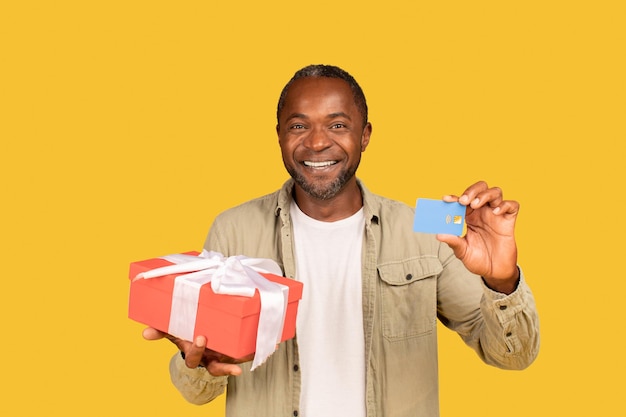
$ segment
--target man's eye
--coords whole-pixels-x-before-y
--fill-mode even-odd
[[[304,125],[300,124],[295,124],[290,127],[292,129],[304,129]]]
[[[346,127],[345,124],[341,123],[336,123],[331,126],[332,129],[337,129]]]

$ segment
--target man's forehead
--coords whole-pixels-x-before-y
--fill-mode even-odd
[[[350,86],[348,82],[340,78],[331,77],[315,76],[309,76],[295,79],[289,88],[289,93],[294,89],[298,89],[316,87],[324,86],[324,87],[333,89],[342,90],[346,89],[350,91]]]
[[[306,77],[295,80],[290,86],[286,96],[285,105],[287,106],[331,96],[347,100],[350,104],[354,104],[354,100],[350,86],[346,81],[338,78],[320,77]]]

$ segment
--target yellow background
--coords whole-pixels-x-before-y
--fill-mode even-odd
[[[616,415],[623,411],[623,323],[624,151],[626,105],[624,3],[619,1],[502,1],[268,2],[66,1],[5,1],[0,7],[0,138],[2,281],[0,312],[2,319],[2,415],[185,416],[223,416],[223,399],[202,407],[187,405],[170,384],[166,365],[174,348],[167,342],[145,342],[140,335],[143,326],[126,319],[129,261],[200,248],[214,215],[228,207],[274,190],[286,179],[274,131],[277,94],[296,69],[311,63],[332,63],[351,71],[367,94],[374,131],[359,174],[372,191],[412,204],[417,196],[435,198],[460,191],[479,178],[504,188],[505,196],[522,204],[517,231],[522,265],[534,290],[541,316],[542,348],[538,360],[525,372],[507,372],[486,366],[450,332],[440,328],[441,416]]]

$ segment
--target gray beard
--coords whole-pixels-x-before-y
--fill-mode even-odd
[[[315,184],[307,182],[304,177],[294,170],[287,168],[288,173],[301,188],[306,193],[312,197],[319,200],[329,200],[336,196],[350,179],[355,175],[358,166],[351,169],[342,171],[336,179],[327,184]]]

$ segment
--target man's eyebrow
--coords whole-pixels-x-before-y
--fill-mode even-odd
[[[334,112],[336,113],[331,113],[326,116],[327,119],[332,119],[340,117],[346,118],[347,120],[351,121],[351,118],[347,113],[343,112]],[[306,114],[300,113],[292,113],[284,120],[289,121],[293,119],[309,119],[309,118]]]
[[[327,118],[333,118],[342,117],[347,119],[351,121],[351,119],[349,115],[343,112],[335,112],[337,113],[332,113],[327,116]]]
[[[285,120],[288,121],[292,119],[300,118],[301,119],[308,119],[308,116],[304,115],[306,114],[298,113],[294,113],[290,114]]]

